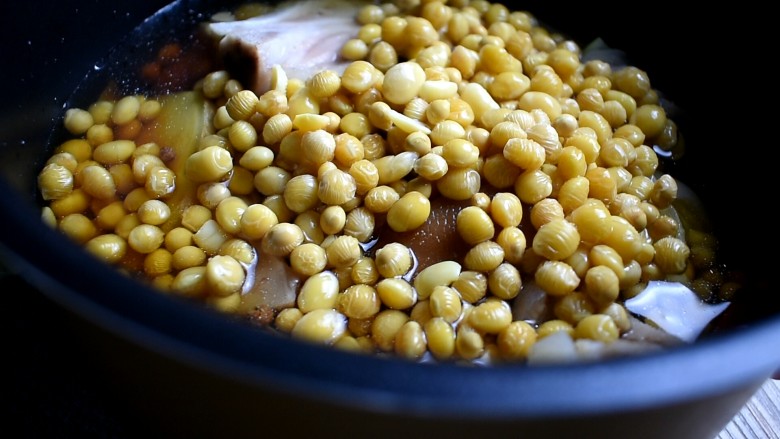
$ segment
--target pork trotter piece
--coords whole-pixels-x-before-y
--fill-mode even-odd
[[[356,36],[360,26],[354,18],[360,2],[347,0],[330,0],[326,1],[308,1],[285,3],[269,13],[245,20],[210,23],[207,29],[219,39],[219,53],[231,74],[259,95],[269,90],[272,66],[279,65],[284,69],[288,77],[306,80],[320,70],[331,69],[341,74],[348,63],[340,57],[340,51],[345,42]]]

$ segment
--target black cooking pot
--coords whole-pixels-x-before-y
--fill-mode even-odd
[[[183,35],[192,23],[219,9],[215,1],[183,1],[167,6],[149,20],[143,20],[165,4],[160,1],[114,3],[75,0],[51,4],[33,1],[1,4],[2,16],[13,18],[1,27],[4,65],[0,72],[4,89],[0,119],[0,206],[0,253],[6,266],[85,322],[78,330],[117,394],[121,394],[137,425],[161,435],[239,437],[313,434],[344,437],[473,437],[491,434],[497,437],[710,438],[720,431],[762,383],[780,366],[780,308],[770,300],[775,289],[768,259],[759,256],[758,242],[772,243],[760,234],[765,226],[756,210],[770,163],[742,160],[726,130],[723,112],[736,111],[736,103],[723,98],[725,85],[713,90],[706,79],[725,74],[719,61],[722,48],[699,37],[715,22],[740,22],[736,16],[700,19],[697,11],[680,12],[669,2],[656,3],[647,10],[611,8],[607,4],[566,6],[533,1],[509,7],[527,10],[584,45],[600,35],[609,46],[624,50],[633,64],[647,70],[654,85],[684,110],[678,122],[688,144],[684,157],[670,166],[675,174],[701,196],[719,240],[724,261],[741,274],[746,287],[742,298],[721,318],[723,329],[695,344],[658,353],[587,364],[544,366],[502,365],[488,368],[410,363],[402,360],[354,355],[269,335],[189,302],[157,293],[95,260],[70,241],[42,224],[34,180],[50,149],[49,137],[74,89],[73,102],[89,102],[100,89],[80,82],[87,74],[99,78],[154,54],[157,38]]]

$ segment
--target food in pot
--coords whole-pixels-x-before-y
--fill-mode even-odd
[[[524,361],[534,364],[643,352],[693,340],[720,311],[738,288],[716,260],[716,240],[676,198],[684,186],[663,171],[663,160],[679,153],[677,128],[644,70],[587,58],[578,44],[539,25],[531,14],[482,1],[387,3],[297,2],[276,7],[249,4],[204,23],[198,50],[170,43],[140,72],[155,93],[127,92],[113,85],[88,108],[68,108],[63,123],[71,138],[58,145],[38,176],[44,219],[100,258],[170,294],[191,298],[293,337],[358,352],[396,355],[410,359],[478,363]],[[683,321],[681,333],[661,321],[677,313],[683,319],[692,309],[667,306],[655,292],[691,299],[707,318]],[[179,89],[188,79],[198,79],[190,91]]]

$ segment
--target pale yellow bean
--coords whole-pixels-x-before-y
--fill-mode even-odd
[[[417,293],[410,283],[402,278],[387,278],[380,281],[376,284],[376,291],[383,304],[389,308],[401,310],[409,309],[417,303]]]
[[[311,342],[330,345],[334,343],[346,333],[347,327],[347,320],[345,316],[337,311],[332,309],[316,309],[300,317],[295,324],[291,332],[293,337]]]
[[[185,172],[188,178],[196,182],[201,182],[216,181],[224,177],[233,167],[233,162],[232,157],[228,151],[217,146],[210,146],[191,155],[186,161]]]
[[[403,232],[416,229],[426,222],[429,216],[431,211],[430,201],[419,192],[413,191],[405,194],[391,207],[387,213],[387,223],[395,232]]]
[[[305,314],[317,309],[332,309],[336,307],[338,299],[339,289],[339,281],[333,272],[325,271],[310,276],[304,283],[297,297],[296,302],[299,309]]]
[[[304,243],[293,249],[290,255],[290,267],[296,272],[305,276],[313,276],[323,271],[327,265],[327,256],[325,250],[321,246],[314,243]]]
[[[221,297],[225,297],[240,292],[245,280],[246,276],[244,269],[238,261],[230,256],[215,255],[207,262],[205,275],[207,284],[211,293]]]

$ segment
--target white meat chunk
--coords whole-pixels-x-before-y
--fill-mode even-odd
[[[289,78],[297,78],[305,81],[314,74],[324,69],[331,69],[341,74],[348,63],[340,57],[340,49],[350,38],[355,38],[360,27],[354,18],[361,2],[350,0],[309,1],[284,3],[269,13],[246,20],[210,23],[208,27],[210,32],[219,39],[219,53],[225,63],[227,69],[247,87],[259,95],[269,90],[273,65],[280,65]]]
[[[669,334],[687,342],[693,342],[711,322],[729,306],[729,301],[717,304],[708,304],[704,302],[691,290],[683,284],[675,282],[651,281],[641,293],[625,302],[626,309],[651,321]]]

